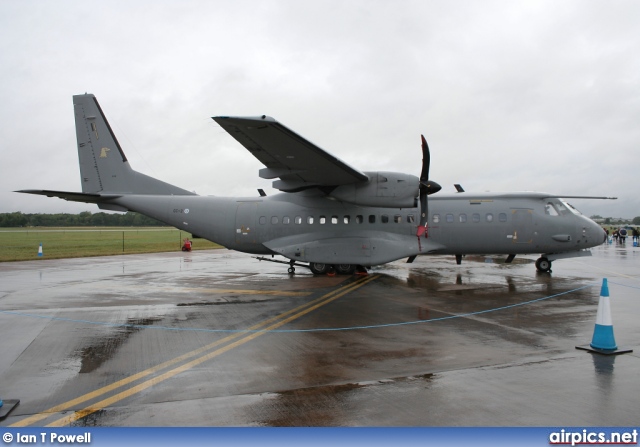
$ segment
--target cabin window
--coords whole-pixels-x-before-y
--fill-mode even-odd
[[[350,222],[350,217],[349,215],[345,215],[343,218],[344,225],[345,224],[349,224]]]
[[[454,215],[449,213],[450,214],[446,214],[446,222],[449,223],[453,223],[454,221]]]
[[[390,216],[382,214],[384,215],[381,215],[381,222],[384,223],[388,223],[389,221],[389,217]]]
[[[266,216],[261,216],[259,219],[259,223],[264,225],[265,223],[266,225]]]
[[[479,213],[473,213],[472,216],[472,221],[475,223],[479,223],[481,219]]]
[[[294,219],[294,223],[297,224],[301,224],[302,222],[302,217],[300,216],[296,216]]]
[[[326,222],[326,217],[321,215],[319,218],[319,223],[321,224],[325,224]]]
[[[363,216],[361,215],[357,215],[355,219],[356,221],[356,223],[361,224],[363,223]]]
[[[286,225],[290,224],[290,218],[287,216],[285,216],[284,218],[283,216],[282,223]]]
[[[278,218],[277,216],[273,216],[272,218],[271,216],[271,224],[277,224],[278,222]]]
[[[334,224],[338,224],[338,216],[332,216],[331,219],[331,223]]]
[[[505,213],[500,213],[499,216],[499,221],[502,222],[507,222],[507,214]]]
[[[493,222],[493,214],[491,213],[487,213],[486,216],[486,221],[489,222]]]
[[[414,223],[415,221],[415,216],[413,214],[409,214],[408,216],[407,214],[407,222],[410,223]]]
[[[375,223],[376,221],[376,216],[374,215],[369,215],[368,221],[370,222],[368,223]]]
[[[467,215],[463,213],[459,215],[459,221],[462,223],[466,223],[467,221]]]
[[[432,222],[435,223],[439,223],[440,221],[440,215],[438,214],[434,214],[432,217]]]
[[[308,216],[307,219],[307,223],[309,224],[313,224],[314,222],[314,217],[312,216]]]
[[[394,218],[394,223],[401,223],[402,221],[402,216],[400,215],[395,215]]]

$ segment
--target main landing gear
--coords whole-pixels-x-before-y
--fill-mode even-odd
[[[289,265],[288,272],[290,274],[295,274],[295,266],[309,268],[314,275],[321,275],[325,274],[331,276],[335,276],[336,274],[345,275],[355,274],[362,275],[368,274],[366,268],[360,265],[346,264],[336,264],[336,265],[320,263],[313,263],[305,264],[297,263],[293,260],[285,261],[263,257],[256,257],[256,259],[261,260]]]
[[[552,262],[547,258],[545,257],[541,257],[536,260],[535,264],[536,268],[539,272],[547,273],[551,273]]]
[[[354,265],[350,264],[338,264],[334,265],[319,263],[310,263],[309,267],[312,273],[320,275],[323,274],[333,274],[349,275],[354,273],[359,266]]]

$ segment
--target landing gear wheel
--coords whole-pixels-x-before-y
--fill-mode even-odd
[[[353,273],[355,270],[355,266],[350,264],[339,264],[334,266],[338,274],[348,275]]]
[[[551,261],[550,261],[545,257],[541,257],[536,260],[535,264],[536,268],[539,272],[551,272]]]
[[[291,274],[295,274],[295,267],[291,266],[293,267],[289,267],[288,269],[288,273]]]
[[[329,265],[322,263],[315,263],[311,262],[309,266],[312,273],[318,275],[324,274],[328,272],[329,268]]]

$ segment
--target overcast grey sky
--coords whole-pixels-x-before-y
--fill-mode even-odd
[[[56,1],[21,1],[0,1],[0,212],[99,212],[96,206],[10,192],[19,189],[80,190],[73,112],[72,94],[95,93],[134,169],[204,195],[256,196],[256,187],[273,194],[270,181],[258,178],[259,162],[209,118],[216,115],[268,115],[360,170],[385,170],[420,174],[420,134],[424,132],[432,151],[431,177],[449,191],[459,182],[469,191],[535,190],[557,194],[619,196],[617,201],[571,200],[586,215],[640,217],[640,2],[635,0],[501,1],[297,1]]]

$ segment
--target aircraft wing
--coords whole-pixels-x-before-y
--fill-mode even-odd
[[[257,117],[224,117],[220,116],[212,118],[234,138],[254,155],[266,167],[259,171],[260,178],[269,179],[281,179],[273,182],[273,187],[286,192],[294,192],[313,187],[329,187],[367,181],[369,176],[350,166],[289,129],[270,117],[265,116]]]

